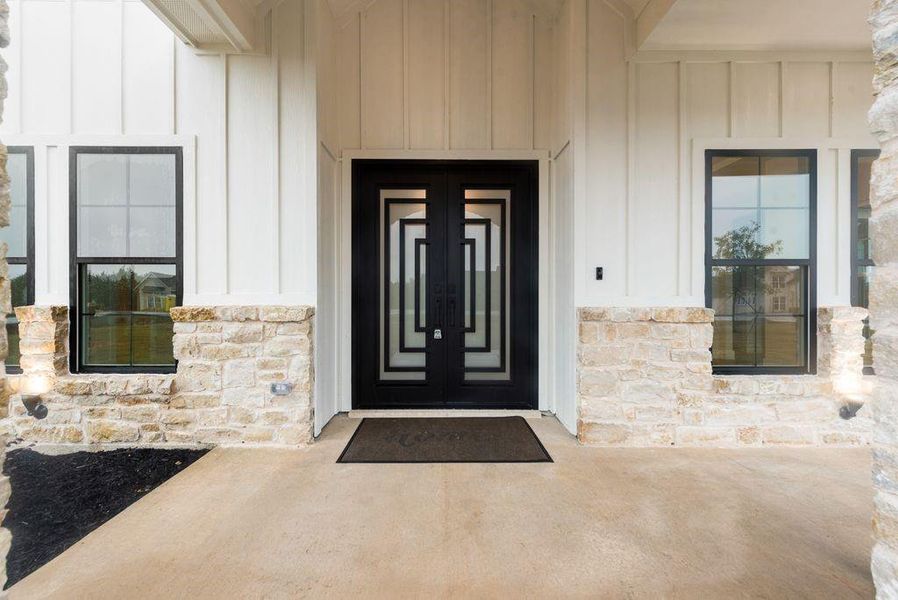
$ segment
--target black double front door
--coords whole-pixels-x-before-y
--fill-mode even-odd
[[[361,160],[353,163],[353,407],[358,408],[537,408],[537,294],[538,276],[537,167],[535,162],[409,161]]]

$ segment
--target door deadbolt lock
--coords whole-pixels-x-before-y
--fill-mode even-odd
[[[433,339],[440,340],[442,339],[442,333],[441,329],[434,329],[433,335]]]

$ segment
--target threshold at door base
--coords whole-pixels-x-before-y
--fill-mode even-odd
[[[505,417],[518,416],[528,419],[538,419],[542,417],[542,413],[537,410],[513,410],[491,409],[366,409],[349,411],[349,418],[359,419],[366,418],[410,418],[433,417],[439,418],[444,417]]]

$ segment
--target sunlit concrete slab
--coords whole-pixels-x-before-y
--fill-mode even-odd
[[[41,598],[522,597],[872,597],[873,590],[869,572],[871,493],[869,452],[858,449],[604,449],[580,447],[551,417],[530,421],[556,462],[549,464],[338,464],[334,462],[359,421],[338,416],[325,430],[319,442],[306,450],[216,449],[10,590],[10,598]]]

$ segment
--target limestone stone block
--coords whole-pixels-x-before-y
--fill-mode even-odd
[[[88,442],[93,443],[121,443],[134,442],[138,440],[140,435],[138,427],[133,424],[118,421],[100,420],[95,421],[88,421],[86,426]]]
[[[262,306],[259,311],[260,320],[264,322],[300,322],[305,321],[310,318],[315,313],[311,306]]]
[[[755,425],[761,423],[776,422],[778,415],[773,406],[760,404],[716,404],[704,405],[705,421],[708,425],[735,426]]]
[[[18,434],[23,440],[36,442],[51,443],[66,443],[76,444],[84,442],[84,435],[81,427],[77,425],[43,425],[33,419],[29,418],[28,427],[18,428]]]
[[[740,446],[752,446],[760,444],[761,440],[761,432],[759,427],[755,426],[747,426],[745,427],[738,427],[736,430],[737,441]]]
[[[686,362],[704,364],[711,364],[711,351],[704,349],[697,350],[693,349],[674,349],[670,351],[670,358],[675,362]]]
[[[308,422],[303,424],[291,425],[286,425],[278,428],[275,434],[275,439],[278,443],[291,446],[298,446],[305,445],[311,442],[313,438],[311,424]]]
[[[258,322],[241,322],[239,323],[229,323],[223,328],[222,333],[223,341],[227,343],[240,344],[258,342],[262,342],[262,323]]]
[[[156,405],[139,405],[137,406],[128,406],[120,408],[121,418],[127,421],[132,421],[142,423],[150,423],[158,421],[161,409]]]
[[[266,405],[266,392],[257,389],[247,388],[230,388],[222,390],[221,397],[221,404],[227,406],[242,406],[260,408]]]
[[[89,419],[122,419],[122,409],[114,406],[89,406],[83,408],[82,411],[84,418]]]
[[[223,367],[222,384],[224,388],[246,388],[255,386],[256,382],[256,376],[255,361],[252,359],[239,359],[226,361]]]
[[[229,421],[229,409],[226,407],[219,407],[206,410],[197,411],[197,427],[218,427],[227,425]]]
[[[693,447],[733,447],[737,444],[735,427],[727,427],[691,426],[685,425],[676,428],[676,443],[678,446]]]
[[[766,426],[762,428],[762,440],[764,444],[771,445],[786,445],[790,446],[811,445],[815,444],[817,440],[816,435],[817,431],[815,427],[811,426],[773,425],[771,426]]]
[[[835,421],[838,417],[839,406],[833,399],[827,398],[803,398],[790,401],[780,401],[775,403],[776,411],[779,420],[786,422],[815,422],[824,423],[828,421]]]
[[[241,430],[237,428],[227,427],[203,427],[196,430],[191,437],[192,440],[200,443],[215,444],[231,443],[240,441],[242,437]]]
[[[290,416],[286,411],[278,410],[269,410],[259,413],[258,421],[265,425],[274,426],[284,425],[292,421],[291,420]]]
[[[93,393],[92,381],[88,379],[74,378],[61,378],[56,381],[54,387],[55,391],[61,394],[72,396],[87,395]]]
[[[228,422],[233,424],[248,425],[256,422],[258,412],[257,410],[241,406],[228,406]]]
[[[178,322],[193,322],[212,321],[216,319],[216,310],[212,307],[190,306],[173,307],[170,312],[173,321]]]
[[[273,357],[284,356],[307,355],[310,349],[310,339],[306,336],[278,336],[269,340],[264,343],[264,355]]]
[[[141,443],[154,444],[165,442],[165,435],[161,428],[158,424],[141,424],[139,427],[139,439]]]
[[[276,335],[310,335],[311,331],[311,324],[309,320],[305,320],[301,322],[290,322],[277,324]]]
[[[173,322],[173,332],[176,336],[182,334],[188,334],[196,332],[197,328],[197,324],[192,322]]]
[[[581,443],[603,446],[620,446],[629,445],[631,433],[630,425],[609,423],[594,423],[581,421],[578,425],[578,438]]]

